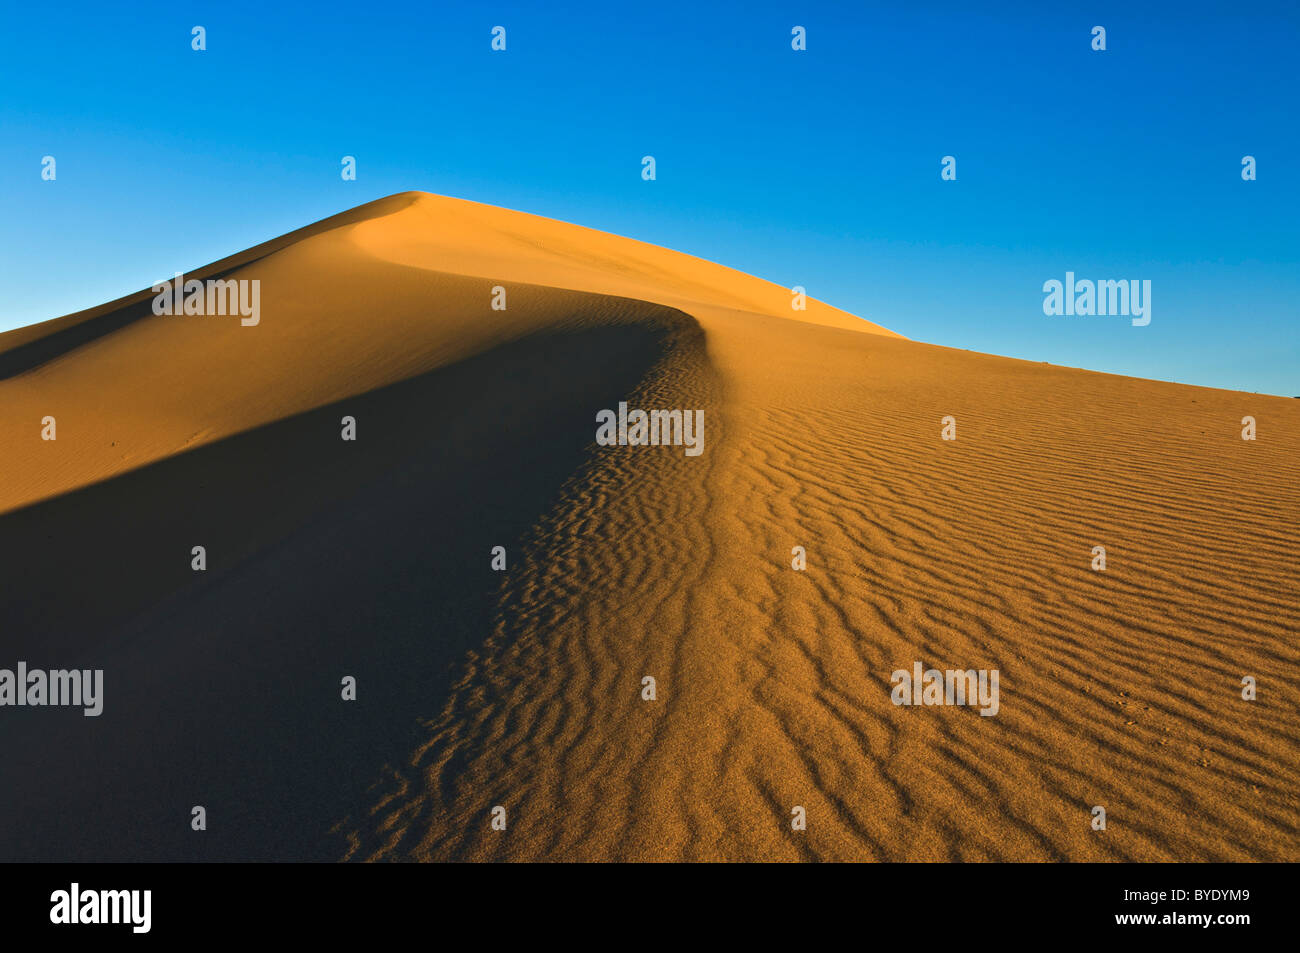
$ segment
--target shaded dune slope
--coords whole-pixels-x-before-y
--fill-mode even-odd
[[[500,577],[487,566],[488,547],[502,544],[512,551],[588,457],[593,407],[618,402],[670,351],[699,347],[699,330],[680,313],[623,299],[548,291],[556,326],[439,369],[224,439],[0,517],[8,585],[0,602],[3,657],[48,667],[104,668],[107,684],[104,716],[87,720],[79,711],[7,710],[2,755],[34,770],[0,790],[4,857],[28,859],[335,859],[329,828],[356,805],[387,762],[401,760],[418,742],[418,720],[439,706],[462,659],[489,632]],[[187,816],[196,803],[215,821],[201,839],[189,830]],[[190,570],[189,549],[198,542],[208,549],[208,572]],[[358,679],[358,701],[340,702],[342,676]],[[338,439],[344,414],[358,421],[357,443]]]
[[[1300,712],[1293,689],[1300,596],[1300,409],[1295,401],[1109,376],[917,344],[810,299],[808,312],[791,312],[788,290],[664,249],[499,209],[409,192],[354,210],[256,255],[210,267],[264,281],[262,325],[148,316],[148,296],[50,324],[55,335],[110,317],[115,327],[55,348],[31,328],[0,337],[15,373],[0,382],[0,435],[16,463],[0,475],[0,520],[9,586],[0,608],[3,659],[105,667],[115,717],[9,710],[0,733],[0,754],[33,770],[0,793],[0,857],[423,859],[1295,859],[1300,856]],[[677,448],[593,447],[594,412],[623,398],[633,406],[705,409],[705,454],[689,459]],[[923,665],[1001,670],[1001,711],[892,706],[889,673]],[[214,821],[202,836],[188,831],[189,805],[206,804]],[[209,539],[212,569],[192,574],[188,548]],[[44,413],[59,415],[59,441],[37,440]],[[358,443],[337,439],[342,414],[358,416]],[[508,572],[488,571],[490,546],[508,546]],[[358,702],[339,701],[340,675],[358,676]],[[1239,419],[1256,416],[1261,439],[1241,441]],[[1089,571],[1092,546],[1107,546],[1108,571]],[[941,442],[939,419],[957,417],[959,440]],[[488,309],[494,285],[508,288],[508,312]],[[1259,700],[1240,699],[1241,676],[1258,678]],[[791,806],[807,807],[808,830],[790,830]],[[1090,809],[1107,808],[1108,831],[1090,831]],[[789,568],[794,545],[808,548],[807,571]],[[644,675],[658,679],[658,699],[640,699]],[[496,805],[508,809],[507,831],[488,825]]]

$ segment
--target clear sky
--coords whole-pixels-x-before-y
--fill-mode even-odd
[[[1300,395],[1300,79],[1300,3],[986,3],[903,3],[445,3],[168,3],[6,4],[0,41],[0,331],[93,306],[374,198],[414,188],[555,217],[675,248],[791,286],[921,341],[1105,371],[1288,396]],[[1126,317],[1044,316],[1042,284],[1069,271],[1090,279],[1150,279],[1152,323],[1134,328]],[[656,156],[657,181],[641,180],[641,156]],[[340,179],[342,156],[357,157],[357,181]],[[192,26],[207,28],[207,51],[191,50]],[[956,157],[956,181],[940,180],[942,156]],[[807,51],[791,50],[793,26],[807,28]],[[495,25],[506,27],[507,51],[489,49]],[[1244,155],[1257,158],[1257,181],[1242,181]],[[1093,26],[1106,27],[1106,51],[1091,50]],[[43,156],[55,156],[57,179],[41,180]]]

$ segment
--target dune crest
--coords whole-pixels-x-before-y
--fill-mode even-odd
[[[793,309],[791,290],[721,265],[661,247],[580,226],[492,206],[416,191],[393,197],[410,203],[390,216],[369,218],[346,229],[357,246],[376,256],[402,264],[487,278],[498,278],[646,300],[694,313],[701,305],[746,311],[831,327],[901,337],[894,332],[808,297],[806,310]]]
[[[265,321],[254,329],[217,317],[154,315],[150,290],[87,311],[0,335],[0,399],[9,410],[0,421],[0,440],[17,451],[17,464],[0,471],[0,513],[101,480],[199,445],[300,413],[338,398],[413,377],[555,324],[555,313],[528,307],[529,285],[617,295],[675,307],[697,304],[784,314],[800,320],[892,334],[810,298],[805,312],[792,311],[790,291],[718,265],[635,241],[522,213],[421,193],[401,193],[351,210],[199,269],[186,277],[261,281]],[[66,443],[32,444],[45,416],[60,418],[79,435],[74,456]],[[491,287],[510,284],[508,310],[491,310]]]

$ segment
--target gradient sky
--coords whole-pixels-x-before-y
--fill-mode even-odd
[[[369,200],[414,188],[551,216],[689,252],[792,287],[921,341],[1103,371],[1266,393],[1300,395],[1300,125],[1300,3],[1023,3],[975,13],[972,4],[726,3],[321,3],[277,9],[265,2],[7,5],[0,45],[0,331],[90,307]],[[1041,284],[1070,270],[1080,277],[1152,280],[1152,324],[1135,329],[1125,317],[1045,317]],[[940,181],[941,156],[957,157],[957,182]],[[507,52],[489,50],[491,27],[507,27]],[[1241,156],[1257,157],[1258,181],[1241,181]],[[794,24],[808,28],[808,51],[789,49]],[[341,156],[357,156],[358,180],[340,179]],[[1090,29],[1106,26],[1108,50],[1092,52]],[[40,180],[42,156],[56,156],[57,181]],[[207,28],[207,51],[190,50],[192,26]],[[656,156],[658,181],[641,181],[644,154]]]

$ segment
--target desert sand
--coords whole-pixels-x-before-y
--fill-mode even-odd
[[[261,281],[261,323],[243,328],[236,317],[154,315],[151,291],[0,336],[1,664],[105,669],[104,713],[0,709],[0,859],[631,860],[1300,860],[1300,646],[1300,401],[1020,361],[920,343],[814,300],[795,312],[789,289],[686,255],[562,222],[424,193],[403,193],[363,206],[191,273]],[[595,414],[618,405],[705,410],[705,449],[595,445]],[[923,666],[1000,671],[1000,709],[894,706],[890,673]],[[356,418],[357,440],[340,440],[341,417]],[[191,830],[193,805],[206,808],[208,830]],[[1257,419],[1258,440],[1240,439],[1245,415]],[[190,568],[194,545],[206,547],[207,570]],[[57,418],[57,440],[40,439],[45,416]],[[943,417],[956,418],[957,440],[941,440]],[[496,545],[508,551],[504,573],[489,566]],[[356,701],[340,698],[343,677],[356,678]],[[1258,698],[1242,699],[1242,677],[1257,679]],[[507,290],[507,310],[491,309],[495,286]],[[1093,807],[1105,806],[1107,829],[1093,830]],[[792,569],[792,548],[806,549],[807,569]]]

